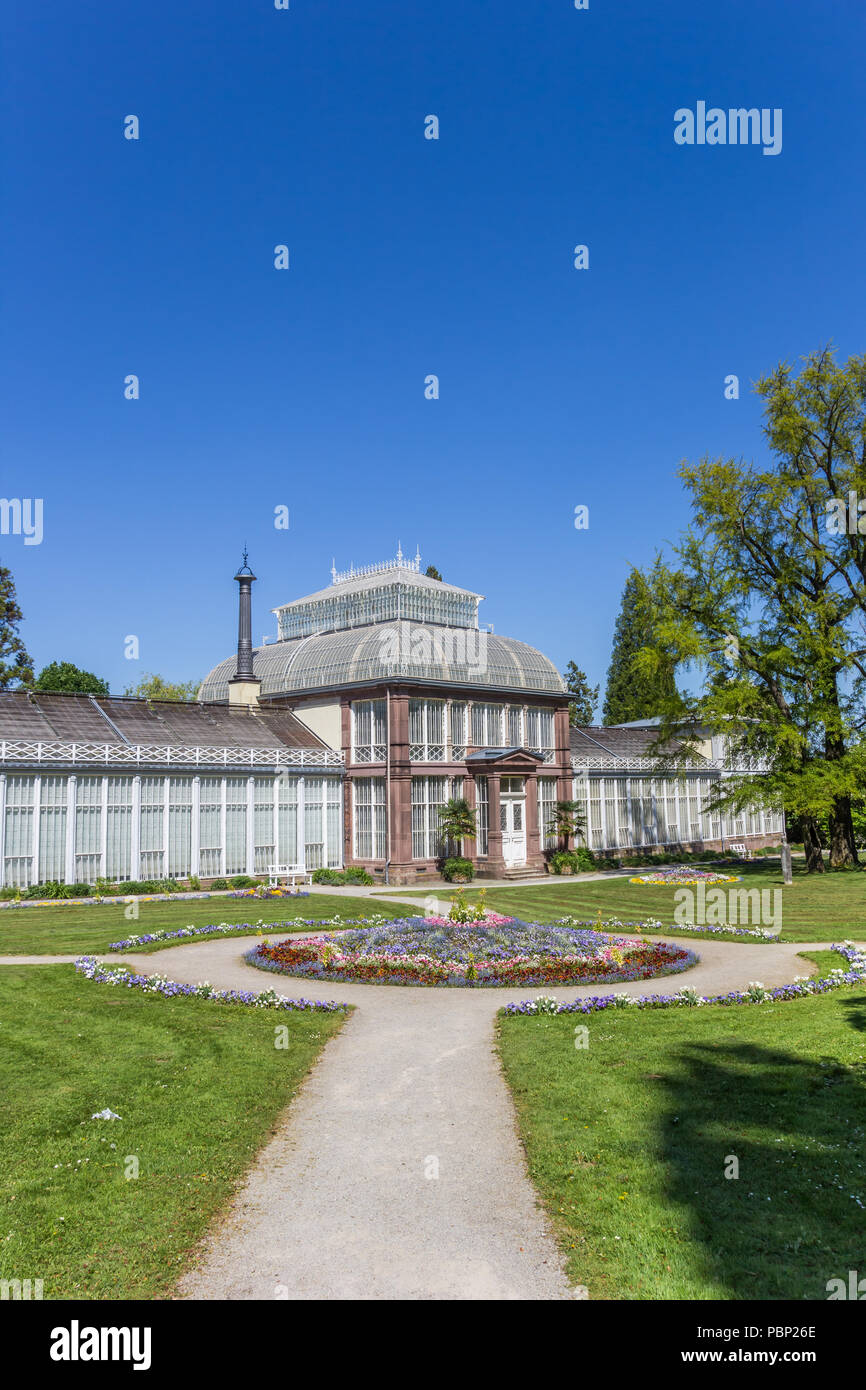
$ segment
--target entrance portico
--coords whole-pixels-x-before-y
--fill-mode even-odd
[[[466,757],[467,770],[477,779],[484,776],[487,780],[487,797],[489,809],[488,849],[486,857],[477,861],[479,876],[498,877],[510,871],[539,869],[543,867],[543,828],[538,825],[537,775],[544,764],[543,757],[524,748],[480,748]],[[476,805],[479,800],[476,789]]]

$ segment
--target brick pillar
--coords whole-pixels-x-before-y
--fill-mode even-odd
[[[505,865],[502,852],[502,836],[500,820],[500,772],[489,771],[488,775],[489,817],[488,852],[486,863],[486,877],[501,877],[505,869]]]
[[[414,882],[415,872],[412,857],[411,812],[411,766],[409,756],[408,693],[395,691],[390,698],[390,717],[391,799],[389,808],[391,851],[390,881],[395,884]]]
[[[561,801],[573,800],[573,772],[571,764],[570,730],[567,705],[555,712],[556,765],[550,770],[556,777],[556,800]],[[566,842],[566,848],[571,849],[575,843],[573,837],[569,836]]]
[[[526,828],[526,860],[527,868],[537,868],[544,864],[544,859],[541,847],[541,828],[538,823],[538,797],[537,776],[532,775],[525,778],[525,791],[526,801],[525,806]]]
[[[347,866],[354,863],[353,823],[353,798],[351,776],[345,776],[343,780],[343,864]],[[343,697],[341,701],[341,746],[344,756],[344,766],[347,771],[350,767],[351,753],[351,708],[349,698]]]

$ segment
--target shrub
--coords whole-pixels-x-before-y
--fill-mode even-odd
[[[258,880],[246,874],[233,876],[230,881],[233,888],[243,888],[256,887],[258,884]]]
[[[345,884],[369,886],[373,884],[374,880],[367,870],[359,866],[346,868],[342,875],[342,882]]]
[[[550,870],[553,874],[574,873],[580,872],[581,865],[577,851],[558,851],[551,854],[548,862]]]
[[[201,883],[199,877],[196,875],[190,874],[188,880],[189,891],[201,891]]]
[[[50,880],[43,883],[31,885],[19,893],[22,898],[37,900],[42,899],[67,899],[75,897],[93,896],[94,890],[89,884],[69,884],[56,880]],[[17,890],[13,888],[3,894],[4,898],[16,896]]]
[[[311,880],[315,883],[333,886],[356,885],[371,886],[374,880],[367,870],[360,866],[351,866],[343,871],[322,867],[313,871]]]
[[[442,876],[447,882],[464,881],[471,881],[474,877],[475,870],[471,860],[453,857],[446,860],[442,869]]]
[[[571,872],[576,873],[590,871],[597,867],[595,855],[585,846],[581,846],[571,851],[556,851],[549,856],[548,862],[551,872],[558,874]]]
[[[59,890],[65,885],[53,882],[42,884],[34,884],[22,890],[21,896],[27,899],[50,898],[63,896]]]
[[[223,890],[228,889],[229,885],[228,881],[224,878],[217,878],[212,881],[210,887],[215,890]]]

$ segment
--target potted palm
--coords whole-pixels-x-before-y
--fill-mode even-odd
[[[443,841],[444,876],[452,882],[470,882],[474,875],[474,868],[470,860],[457,856],[463,840],[474,838],[476,834],[476,814],[465,798],[450,798],[439,810],[439,826]]]
[[[569,838],[581,835],[585,827],[585,820],[581,804],[573,800],[562,800],[555,803],[553,814],[546,827],[548,835],[555,835],[560,842],[560,849],[554,854],[548,857],[548,867],[556,859],[556,873],[571,875],[574,871],[575,865],[568,849]]]

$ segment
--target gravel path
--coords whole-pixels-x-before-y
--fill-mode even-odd
[[[147,954],[124,953],[123,960],[136,968],[185,982],[267,989],[345,1001],[359,1006],[339,1035],[331,1041],[220,1222],[203,1242],[195,1269],[178,1285],[181,1299],[280,1299],[543,1300],[574,1298],[553,1236],[528,1177],[511,1099],[494,1051],[494,1016],[501,1004],[543,992],[565,1000],[610,989],[590,986],[537,989],[453,990],[309,982],[252,970],[241,958],[254,939],[223,939]],[[702,941],[685,943],[700,954],[700,963],[684,975],[620,986],[631,993],[672,992],[685,982],[707,995],[744,987],[754,979],[773,986],[815,971],[797,952],[827,948],[827,943],[746,944]],[[4,963],[49,963],[49,957],[6,957]]]
[[[339,1036],[332,1040],[218,1227],[206,1238],[197,1268],[180,1282],[179,1296],[194,1299],[561,1299],[573,1297],[552,1235],[527,1175],[511,1100],[494,1051],[494,1015],[501,1005],[540,990],[448,990],[390,986],[318,984],[252,971],[241,959],[249,944],[226,939],[127,959],[140,968],[194,983],[204,979],[217,986],[260,986],[348,1001],[359,1006]],[[677,988],[685,980],[706,994],[741,987],[756,979],[774,985],[810,971],[792,946],[700,942],[701,963],[682,977],[625,986],[634,993]],[[545,989],[563,1000],[599,991],[596,986]]]

